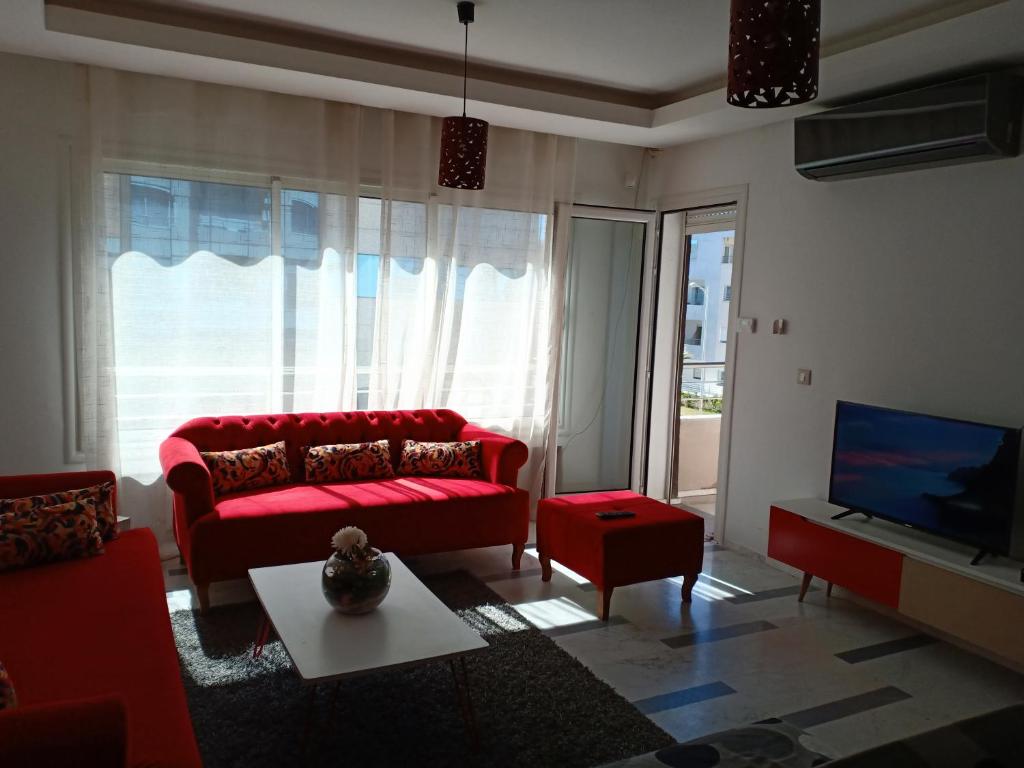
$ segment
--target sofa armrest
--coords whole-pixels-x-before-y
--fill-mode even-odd
[[[184,521],[188,526],[213,509],[213,492],[210,472],[194,444],[180,437],[169,437],[161,443],[159,454],[165,480],[168,486],[184,502],[184,510],[175,509],[176,513],[184,512]]]
[[[0,712],[0,766],[20,767],[73,766],[77,768],[122,768],[126,766],[128,753],[126,715],[122,701],[115,696],[22,706]]]
[[[516,488],[518,471],[528,460],[528,448],[522,441],[485,430],[470,424],[463,426],[458,435],[458,440],[480,440],[482,447],[482,460],[484,475],[492,482]]]

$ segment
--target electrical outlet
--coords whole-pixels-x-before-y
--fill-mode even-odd
[[[810,385],[812,377],[812,371],[809,369],[798,369],[798,373],[797,380],[798,384],[803,385]]]

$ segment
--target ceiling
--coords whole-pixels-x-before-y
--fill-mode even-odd
[[[479,0],[470,34],[470,112],[498,124],[647,146],[665,146],[788,118],[869,91],[971,69],[1024,63],[1024,0],[823,0],[821,104],[778,110],[742,110],[725,105],[724,90],[728,27],[728,2],[715,0]],[[462,35],[453,0],[205,0],[188,3],[148,0],[5,0],[0,15],[0,50],[442,115],[460,108]]]

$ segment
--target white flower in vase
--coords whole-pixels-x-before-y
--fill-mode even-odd
[[[340,557],[355,560],[365,559],[369,555],[368,540],[366,534],[359,528],[352,526],[348,526],[341,529],[334,534],[331,541],[333,547]]]

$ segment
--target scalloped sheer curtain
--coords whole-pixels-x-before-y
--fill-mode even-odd
[[[81,443],[89,465],[119,469],[124,508],[170,543],[169,494],[160,477],[157,446],[178,424],[200,415],[435,407],[453,408],[471,421],[526,441],[531,457],[519,483],[536,497],[541,490],[558,347],[564,262],[553,247],[555,205],[571,200],[575,145],[572,139],[491,127],[487,188],[481,192],[459,192],[435,186],[440,119],[260,91],[82,67],[83,119],[75,143],[77,240],[74,251],[78,418]]]

